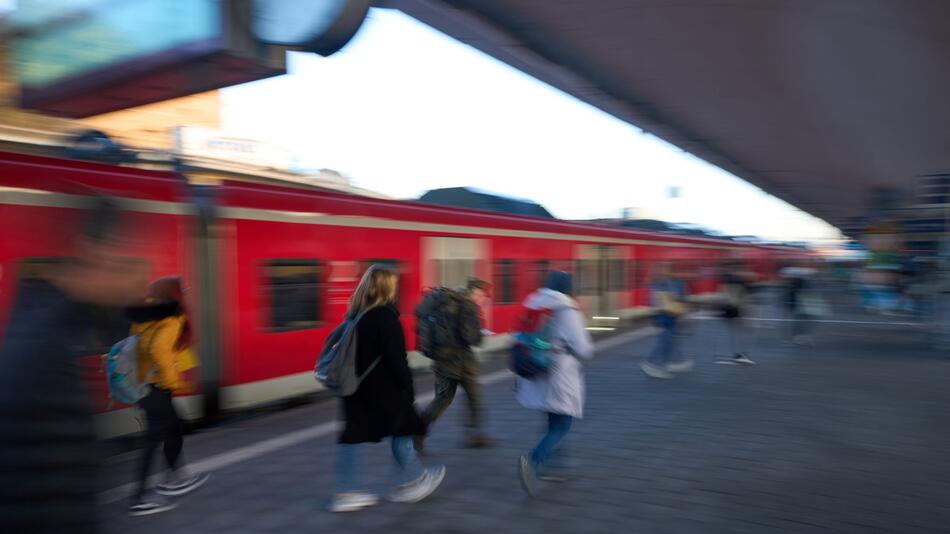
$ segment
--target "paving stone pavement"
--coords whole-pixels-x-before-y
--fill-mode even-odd
[[[649,349],[649,338],[601,352],[587,367],[588,401],[586,418],[576,423],[565,445],[576,478],[566,483],[545,485],[537,499],[526,498],[515,477],[515,460],[535,443],[543,429],[542,415],[521,408],[513,399],[511,379],[486,387],[485,396],[497,446],[483,451],[460,448],[464,395],[435,427],[423,461],[447,465],[445,484],[428,500],[412,505],[386,503],[354,514],[331,514],[322,509],[330,495],[334,436],[313,439],[218,470],[207,486],[180,502],[177,510],[143,518],[127,517],[122,501],[103,506],[102,513],[108,532],[174,533],[417,532],[450,533],[531,532],[574,533],[950,532],[950,371],[950,355],[934,353],[919,343],[920,333],[900,321],[850,315],[867,323],[819,323],[813,347],[794,347],[783,342],[783,321],[749,321],[755,367],[714,365],[710,354],[718,320],[697,320],[684,344],[685,352],[698,358],[695,372],[670,381],[647,380],[636,366]],[[186,448],[192,459],[225,451],[237,443],[332,420],[337,412],[331,401],[188,437]],[[367,446],[364,461],[367,483],[384,491],[391,468],[387,445]],[[430,389],[431,377],[421,376],[419,389]]]

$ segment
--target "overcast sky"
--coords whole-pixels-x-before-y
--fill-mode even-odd
[[[351,177],[356,185],[401,198],[416,197],[428,189],[453,186],[471,186],[538,201],[560,218],[618,217],[624,208],[635,208],[640,215],[676,222],[693,222],[731,234],[790,240],[819,240],[837,237],[837,230],[731,175],[547,85],[395,11],[374,9],[359,35],[343,51],[327,59],[311,54],[290,54],[288,75],[228,89],[224,93],[223,127],[229,134],[262,139],[294,150],[303,168],[333,168]],[[672,188],[679,190],[678,198],[669,195]]]

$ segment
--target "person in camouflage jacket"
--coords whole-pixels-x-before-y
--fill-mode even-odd
[[[434,361],[432,367],[435,378],[435,398],[422,412],[423,419],[430,427],[452,403],[459,385],[464,389],[468,400],[467,429],[466,446],[476,448],[489,446],[492,440],[483,432],[484,412],[479,381],[480,367],[472,348],[482,342],[482,327],[481,308],[488,303],[490,286],[487,282],[472,278],[463,290],[447,292],[442,298],[442,308],[439,313],[447,319],[448,335],[430,335],[430,337],[447,337],[450,341],[434,342],[430,339],[420,341],[425,355]],[[420,450],[424,447],[425,436],[417,436],[415,440],[416,448]]]

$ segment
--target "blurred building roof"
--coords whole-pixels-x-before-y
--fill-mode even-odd
[[[468,187],[455,187],[430,190],[420,197],[419,201],[432,204],[490,211],[518,215],[539,217],[552,219],[555,217],[541,205],[529,200],[516,198]]]

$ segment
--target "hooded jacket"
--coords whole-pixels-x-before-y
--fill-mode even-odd
[[[139,335],[138,348],[138,379],[140,383],[149,383],[161,388],[173,391],[182,389],[184,385],[179,369],[178,358],[183,351],[175,348],[183,327],[185,319],[178,302],[161,302],[128,308],[125,313],[132,322],[130,334]]]
[[[529,309],[549,309],[553,311],[552,340],[554,347],[551,352],[552,364],[548,372],[543,376],[530,380],[518,377],[516,398],[524,407],[579,418],[583,416],[585,385],[581,360],[593,358],[593,343],[589,333],[584,327],[584,319],[575,300],[569,296],[552,289],[544,288],[538,290],[527,297],[523,305]]]

